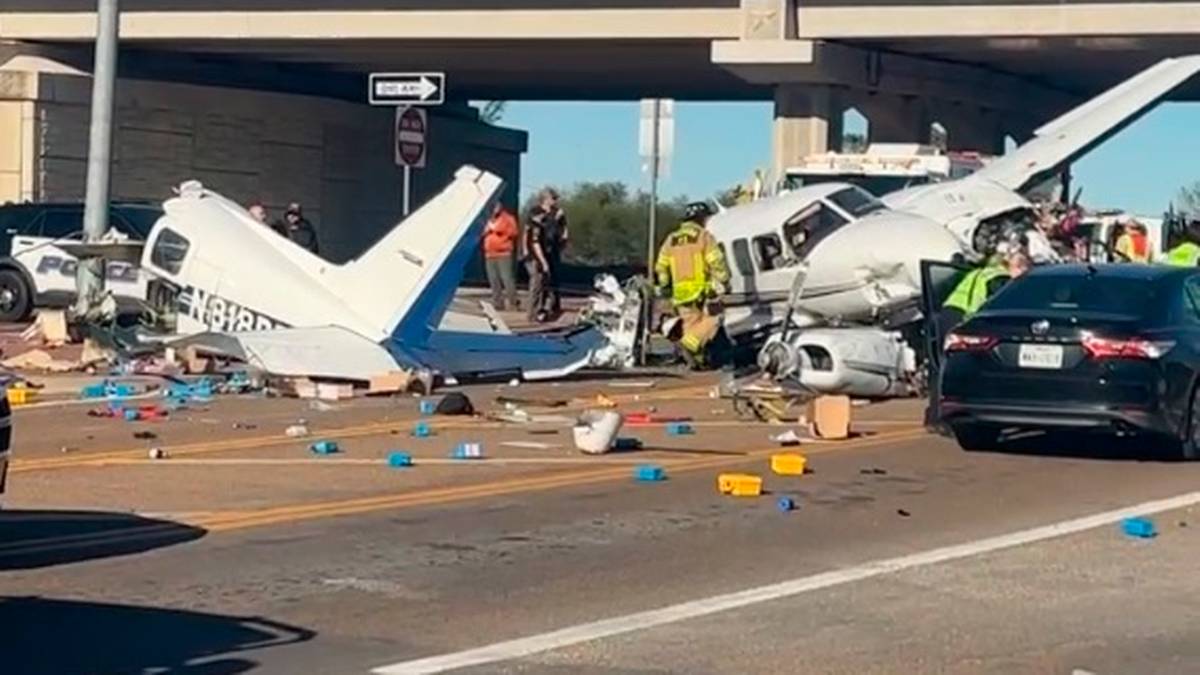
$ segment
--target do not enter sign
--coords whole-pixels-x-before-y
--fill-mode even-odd
[[[397,108],[395,127],[395,161],[398,166],[404,167],[425,168],[428,149],[428,118],[425,110],[413,107]]]

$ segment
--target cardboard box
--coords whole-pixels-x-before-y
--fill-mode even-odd
[[[400,393],[404,393],[408,388],[411,382],[412,378],[411,374],[406,371],[392,371],[370,377],[367,395],[386,395]]]
[[[349,384],[333,383],[322,382],[316,385],[316,398],[329,401],[335,401],[353,398],[354,394],[353,386]]]
[[[813,435],[819,438],[833,440],[845,439],[849,437],[852,405],[849,396],[821,396],[809,402],[807,416]]]

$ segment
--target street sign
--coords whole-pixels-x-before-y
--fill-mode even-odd
[[[438,72],[426,72],[424,73],[372,73],[369,77],[369,104],[374,105],[420,105],[431,106],[444,104],[445,98],[445,74]]]
[[[657,173],[660,178],[668,176],[675,138],[674,112],[675,102],[671,99],[643,99],[640,106],[639,141],[639,154],[642,160],[643,171],[650,173],[653,157],[657,156]],[[654,130],[657,126],[658,132],[656,145]]]
[[[395,161],[398,166],[410,168],[425,168],[428,151],[428,116],[426,110],[414,107],[397,108],[395,122]]]

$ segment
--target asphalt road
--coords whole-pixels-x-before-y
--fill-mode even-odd
[[[659,407],[693,411],[698,434],[682,440],[653,429],[636,430],[651,447],[644,452],[585,459],[566,451],[498,449],[503,437],[568,442],[563,436],[493,428],[443,429],[423,446],[403,434],[415,417],[393,403],[363,402],[318,416],[300,402],[229,402],[155,429],[172,458],[150,463],[119,422],[89,422],[90,441],[65,454],[57,448],[82,425],[77,414],[54,409],[17,412],[18,447],[27,447],[0,522],[0,673],[305,673],[434,672],[455,667],[475,673],[1200,673],[1200,584],[1196,580],[1200,466],[1143,458],[1141,446],[1074,439],[1024,439],[1004,453],[963,453],[951,442],[916,430],[919,408],[910,401],[856,410],[861,437],[839,443],[805,445],[813,472],[801,478],[773,477],[767,468],[771,428],[733,420],[709,399],[665,393]],[[342,463],[319,464],[273,433],[302,413],[314,427],[349,431]],[[730,469],[763,473],[770,495],[740,500],[716,494],[715,476]],[[469,467],[435,463],[451,442],[471,436],[492,442],[493,458]],[[1119,532],[1123,516],[1152,510],[1159,536],[1135,540]],[[400,474],[377,463],[398,442],[417,449],[418,466]],[[639,484],[630,478],[633,465],[647,460],[667,466],[669,481]],[[784,514],[774,508],[778,496],[793,495],[800,508]],[[547,392],[593,392],[583,384]]]

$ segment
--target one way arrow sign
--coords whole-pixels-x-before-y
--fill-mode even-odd
[[[445,99],[445,73],[427,72],[425,73],[371,73],[369,80],[369,104],[374,105],[441,105]]]

